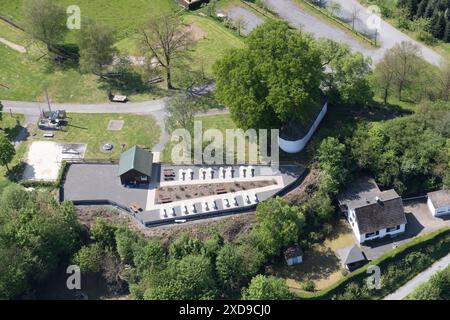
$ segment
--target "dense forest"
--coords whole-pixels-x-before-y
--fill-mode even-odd
[[[400,8],[406,9],[409,20],[422,19],[427,19],[429,22],[426,30],[436,38],[450,43],[450,0],[399,0],[397,5]]]

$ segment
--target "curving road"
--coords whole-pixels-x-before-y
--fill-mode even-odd
[[[384,55],[385,51],[393,47],[398,43],[405,41],[409,41],[418,45],[421,49],[423,58],[430,63],[438,65],[443,58],[437,53],[408,36],[395,28],[388,23],[382,20],[380,24],[381,43],[380,48],[375,48],[356,39],[345,31],[334,26],[328,23],[324,20],[301,9],[293,0],[264,0],[270,9],[283,19],[287,21],[293,26],[304,31],[312,33],[314,37],[318,38],[325,37],[349,45],[354,51],[358,51],[362,53],[367,57],[371,57],[374,65],[378,63]],[[367,21],[371,13],[356,0],[332,0],[338,3],[345,9],[350,12],[356,8],[358,9],[358,18],[363,21]]]

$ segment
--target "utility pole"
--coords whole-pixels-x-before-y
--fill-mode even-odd
[[[48,95],[48,91],[46,86],[45,90],[46,98],[49,111],[52,112],[49,99]]]

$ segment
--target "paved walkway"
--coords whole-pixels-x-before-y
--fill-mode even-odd
[[[367,57],[371,57],[374,65],[382,59],[386,50],[403,41],[409,41],[419,45],[424,59],[430,63],[438,65],[442,58],[439,54],[421,44],[395,28],[385,21],[381,21],[381,48],[376,48],[369,45],[369,44],[359,40],[347,32],[327,22],[324,18],[320,18],[307,12],[302,9],[292,0],[265,0],[269,8],[296,28],[312,33],[315,38],[328,38],[349,45],[354,51],[358,51],[362,53]],[[358,18],[363,21],[367,21],[370,14],[357,0],[334,0],[347,10],[358,9]]]
[[[25,53],[27,52],[26,48],[22,46],[9,41],[7,39],[0,37],[0,43],[2,43],[9,47],[10,48],[20,53]]]
[[[428,281],[434,274],[450,265],[450,254],[449,254],[443,258],[435,263],[429,268],[423,272],[418,275],[403,286],[393,293],[385,297],[384,300],[402,300],[411,293],[418,287],[422,284]]]

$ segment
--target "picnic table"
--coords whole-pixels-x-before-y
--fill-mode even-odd
[[[128,100],[127,96],[121,95],[114,95],[111,100],[114,102],[121,102],[123,103],[128,101]]]
[[[227,193],[227,190],[223,187],[219,187],[215,189],[215,193],[218,194],[222,194]]]

